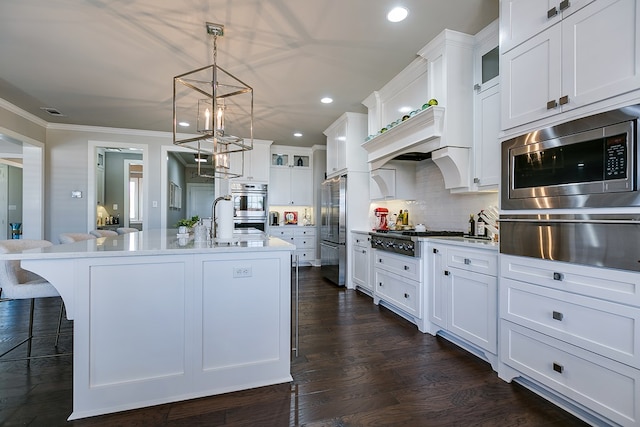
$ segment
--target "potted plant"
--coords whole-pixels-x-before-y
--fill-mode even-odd
[[[180,233],[184,234],[185,233],[191,232],[192,228],[197,224],[200,219],[199,216],[195,215],[197,216],[193,216],[189,219],[185,218],[181,219],[176,223],[176,227],[178,227]]]

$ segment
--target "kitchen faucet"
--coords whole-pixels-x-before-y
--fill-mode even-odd
[[[215,210],[217,203],[221,200],[231,200],[231,195],[225,195],[219,197],[215,199],[212,205],[212,215],[213,221],[212,226],[210,230],[210,237],[212,240],[217,237],[217,225],[216,210]]]

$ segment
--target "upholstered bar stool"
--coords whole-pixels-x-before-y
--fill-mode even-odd
[[[115,231],[111,230],[93,230],[89,233],[97,238],[106,237],[116,236],[119,234]]]
[[[88,233],[61,233],[59,236],[59,242],[62,244],[71,243],[79,241],[82,241],[96,239],[96,236]]]
[[[18,260],[0,261],[0,301],[23,299],[30,299],[30,309],[28,335],[25,339],[0,355],[0,358],[26,342],[28,344],[26,361],[30,362],[33,334],[33,326],[35,302],[35,298],[58,297],[60,296],[54,286],[42,277],[32,272],[22,269]],[[29,249],[50,247],[52,243],[46,240],[22,239],[0,240],[0,253],[14,253]],[[61,303],[55,342],[57,348],[60,332],[60,327],[65,304]],[[63,354],[54,354],[53,356],[59,356]],[[21,360],[26,358],[14,359]]]

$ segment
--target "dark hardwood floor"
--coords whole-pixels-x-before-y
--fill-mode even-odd
[[[384,308],[375,306],[370,298],[358,292],[338,288],[322,279],[317,268],[300,268],[300,330],[299,355],[291,362],[294,382],[69,422],[65,421],[72,410],[72,364],[69,356],[32,360],[29,368],[24,361],[0,362],[0,425],[6,426],[289,426],[582,426],[586,424],[519,385],[502,382],[488,364],[442,338],[420,333],[415,326]],[[15,340],[8,337],[26,331],[28,318],[28,301],[0,302],[0,353]],[[52,333],[55,329],[60,299],[50,298],[37,301],[36,328]],[[53,349],[53,338],[36,340],[35,354]],[[71,348],[71,337],[66,335],[59,346],[61,353]],[[63,331],[71,332],[72,322],[64,321]]]

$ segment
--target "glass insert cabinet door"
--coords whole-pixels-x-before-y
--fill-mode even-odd
[[[274,166],[289,166],[289,154],[281,154],[273,153],[271,157],[271,165]]]

